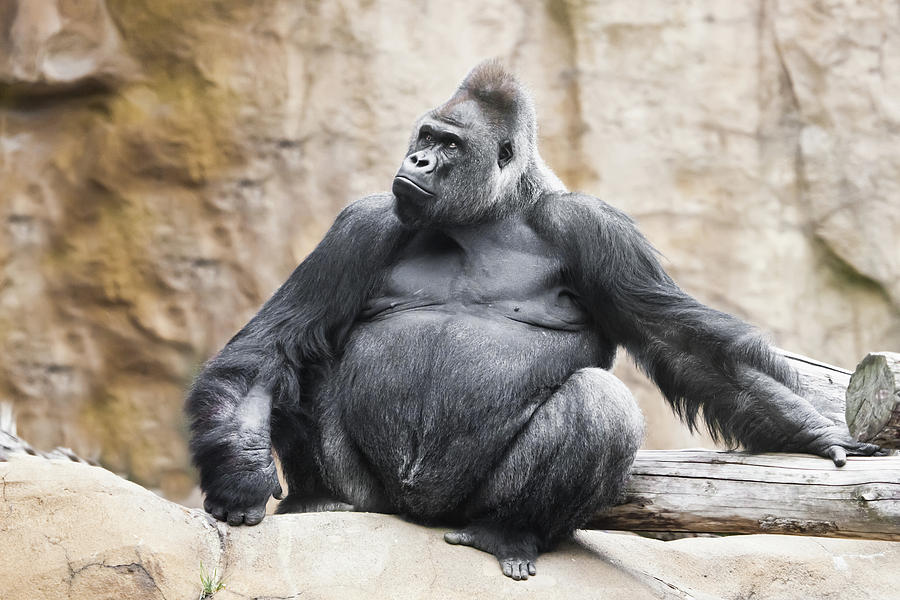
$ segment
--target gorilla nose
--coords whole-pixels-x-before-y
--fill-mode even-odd
[[[433,184],[432,177],[437,164],[436,157],[430,152],[425,149],[411,154],[405,159],[396,175],[392,188],[393,194],[402,200],[418,203],[428,202],[434,199],[434,194],[431,190]]]
[[[420,170],[429,173],[433,170],[434,160],[427,152],[422,151],[409,155],[408,161],[414,169]]]

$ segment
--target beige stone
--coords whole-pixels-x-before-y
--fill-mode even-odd
[[[709,3],[701,0],[502,2],[463,3],[450,12],[437,2],[311,2],[280,0],[238,3],[137,0],[120,1],[12,0],[0,3],[0,355],[0,399],[15,402],[20,433],[40,449],[64,445],[169,496],[184,499],[193,489],[180,402],[198,366],[244,324],[321,237],[340,207],[356,197],[387,188],[405,148],[409,125],[420,113],[446,99],[469,68],[485,57],[500,56],[530,85],[538,104],[542,154],[570,187],[598,195],[635,216],[680,285],[706,303],[759,324],[780,346],[850,368],[868,351],[900,349],[900,153],[900,16],[893,1],[810,3],[800,0]],[[709,444],[677,425],[657,393],[623,360],[617,372],[637,391],[649,422],[649,448]]]
[[[64,1],[50,0],[29,0],[25,2],[5,2],[0,9],[0,26],[5,32],[4,52],[0,54],[0,83],[25,86],[34,91],[43,92],[87,83],[106,84],[132,76],[136,66],[122,49],[121,40],[103,0]]]
[[[96,466],[34,457],[14,457],[0,465],[0,597],[18,600],[136,598],[197,598],[201,591],[201,572],[215,572],[226,586],[214,598],[417,599],[443,598],[638,599],[844,598],[850,589],[854,600],[890,598],[900,583],[900,543],[773,536],[739,536],[662,542],[628,535],[593,531],[579,531],[573,540],[538,559],[538,575],[523,583],[504,578],[494,557],[472,549],[444,543],[441,528],[419,526],[392,516],[361,513],[327,513],[269,516],[259,526],[234,528],[213,521],[202,512],[177,505]]]
[[[198,591],[199,564],[218,565],[222,557],[217,529],[203,513],[164,500],[148,491],[101,468],[63,460],[48,460],[36,457],[17,457],[0,464],[1,497],[0,514],[0,597],[14,599],[83,598],[194,598]]]

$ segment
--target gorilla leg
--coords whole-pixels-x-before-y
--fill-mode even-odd
[[[465,517],[471,524],[464,529],[446,534],[446,542],[471,546],[496,555],[505,574],[515,579],[525,579],[536,572],[534,562],[539,552],[585,523],[597,509],[613,504],[622,492],[642,437],[643,418],[629,391],[621,381],[603,369],[587,368],[576,372],[538,409],[514,441],[506,455],[469,502]]]
[[[394,512],[387,501],[382,486],[372,475],[368,465],[346,434],[337,414],[337,404],[331,404],[315,415],[302,412],[277,411],[273,419],[273,436],[288,486],[288,495],[278,506],[277,513],[333,511],[360,511],[390,513]]]
[[[316,449],[318,441],[315,419],[309,412],[295,407],[275,407],[272,418],[272,437],[274,449],[280,460],[284,477],[288,485],[288,496],[279,503],[276,513],[313,512],[328,510],[339,510],[343,508],[342,504],[333,497],[322,480],[316,460]]]

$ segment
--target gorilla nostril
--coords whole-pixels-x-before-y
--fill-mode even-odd
[[[408,160],[414,168],[419,169],[427,168],[432,162],[429,156],[425,153],[420,152],[416,152],[408,156]]]

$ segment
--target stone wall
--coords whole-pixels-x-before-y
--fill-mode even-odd
[[[337,1],[11,0],[0,4],[0,399],[15,402],[20,433],[40,448],[63,444],[172,497],[183,498],[192,488],[181,407],[184,390],[201,364],[243,324],[317,242],[341,206],[365,193],[387,189],[402,156],[409,126],[420,113],[447,98],[470,67],[485,57],[499,56],[531,86],[539,109],[542,155],[570,187],[595,194],[631,213],[662,253],[671,275],[700,300],[761,325],[781,346],[850,368],[868,349],[900,349],[900,7],[897,2],[774,0],[717,3],[699,0],[498,2],[462,3],[449,12],[441,1]],[[671,419],[659,398],[622,360],[621,374],[638,392],[650,424],[650,448],[701,444]]]

